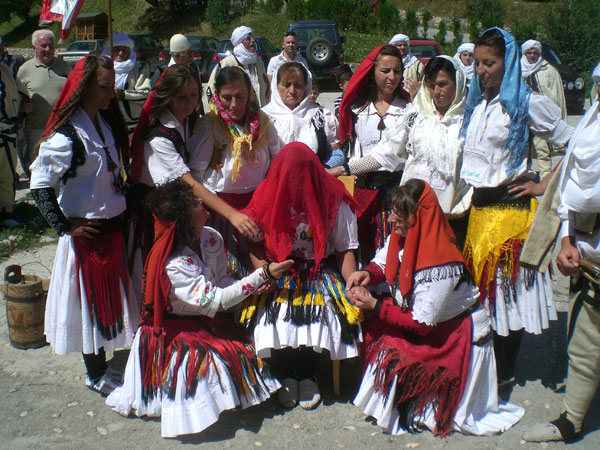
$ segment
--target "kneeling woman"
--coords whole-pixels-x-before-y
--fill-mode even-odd
[[[396,434],[415,430],[423,424],[442,437],[454,430],[477,435],[487,435],[504,431],[520,420],[524,412],[522,408],[511,404],[498,405],[495,361],[491,338],[490,321],[485,310],[478,302],[479,293],[466,268],[460,251],[453,242],[454,236],[431,187],[421,180],[413,179],[390,192],[392,212],[389,220],[394,228],[384,247],[364,270],[352,274],[348,283],[348,291],[355,304],[364,310],[374,310],[373,318],[365,330],[364,361],[365,368],[361,387],[354,401],[365,413],[374,417],[385,432]],[[394,298],[376,300],[364,286],[385,281],[389,283]]]
[[[255,296],[245,302],[242,310],[241,321],[252,336],[259,357],[275,356],[282,370],[283,386],[279,394],[279,401],[286,407],[293,407],[299,402],[304,409],[311,409],[320,402],[320,393],[314,378],[319,352],[324,349],[328,350],[332,359],[337,360],[358,356],[356,343],[360,337],[359,310],[350,303],[345,295],[343,281],[357,268],[353,250],[358,248],[356,218],[353,210],[357,205],[341,182],[328,175],[316,155],[305,144],[293,143],[284,147],[274,160],[268,175],[258,188],[244,212],[256,220],[264,236],[266,250],[271,259],[279,260],[291,257],[296,262],[288,274],[278,282],[274,293]],[[331,260],[325,259],[330,255],[335,257]]]
[[[191,186],[182,179],[164,185],[148,195],[147,202],[155,217],[155,242],[146,262],[142,322],[134,341],[125,372],[124,383],[108,397],[107,403],[124,416],[132,412],[138,416],[161,416],[162,436],[167,437],[199,432],[216,422],[220,413],[240,405],[245,408],[266,400],[279,386],[259,359],[255,358],[254,349],[230,319],[218,313],[234,306],[270,279],[279,278],[293,262],[272,263],[256,270],[243,280],[235,281],[228,275],[222,237],[214,230],[204,226],[209,214],[194,194]]]

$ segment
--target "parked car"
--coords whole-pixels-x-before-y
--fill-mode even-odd
[[[585,100],[585,79],[578,74],[567,64],[562,62],[550,46],[542,42],[542,57],[558,70],[562,79],[563,87],[567,109],[567,113],[577,115],[582,114]]]
[[[73,66],[81,59],[91,54],[101,54],[105,41],[103,40],[87,40],[83,41],[74,41],[64,51],[56,53],[58,57],[61,58],[70,65]]]
[[[411,39],[410,44],[410,50],[425,66],[431,58],[445,54],[441,46],[438,42],[433,40],[417,39]]]
[[[136,53],[137,60],[144,62],[149,61],[152,71],[159,63],[159,57],[160,51],[164,48],[161,42],[151,34],[128,34],[128,37],[134,41],[134,50]]]
[[[202,77],[202,81],[205,81],[209,79],[214,54],[217,50],[220,41],[211,36],[192,35],[188,35],[187,38],[191,46],[193,58],[193,63],[196,64]],[[169,43],[160,53],[159,56],[160,63],[169,63],[170,56]]]
[[[254,37],[256,44],[256,49],[258,56],[262,59],[266,69],[272,56],[273,56],[278,52],[267,38],[259,37]],[[212,57],[211,72],[218,62],[233,53],[233,47],[231,39],[227,38],[220,41],[216,51]]]
[[[335,22],[323,20],[312,20],[308,21],[303,21],[293,22],[289,24],[287,31],[296,33],[299,49],[302,55],[307,61],[309,68],[315,77],[334,77],[339,67],[344,64],[344,54],[342,44],[346,42],[345,36],[340,36],[338,29]]]

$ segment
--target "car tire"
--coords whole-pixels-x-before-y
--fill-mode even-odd
[[[316,67],[323,67],[329,64],[335,56],[332,43],[328,40],[324,38],[313,38],[308,44],[306,48],[306,58],[308,63]]]

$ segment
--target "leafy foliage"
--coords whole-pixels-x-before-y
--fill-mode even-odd
[[[30,12],[32,7],[34,3],[39,3],[35,0],[2,0],[0,3],[0,17],[2,17],[2,21],[9,21],[12,16],[16,16],[24,20],[30,17]]]
[[[378,5],[376,15],[379,25],[381,31],[388,34],[394,33],[398,28],[400,24],[399,10],[390,2],[387,2],[382,4]]]
[[[446,41],[447,26],[445,21],[441,20],[438,26],[438,31],[435,35],[433,39],[437,41],[443,46],[445,45]]]
[[[223,33],[227,30],[229,21],[229,0],[208,0],[206,11],[206,20],[210,25],[214,33]]]
[[[411,39],[418,35],[417,34],[419,22],[417,15],[415,10],[409,9],[406,12],[406,17],[404,23],[404,34],[408,35]]]
[[[462,43],[462,26],[460,18],[456,17],[452,17],[452,32],[454,36],[453,41],[452,43],[455,48],[458,48]]]
[[[468,19],[469,23],[469,31],[471,40],[475,41],[480,34],[485,30],[493,26],[503,27],[506,14],[506,8],[504,0],[465,0],[465,15]]]
[[[421,21],[423,29],[423,37],[427,39],[427,34],[429,27],[429,23],[433,17],[432,13],[428,10],[426,10],[422,12],[421,17]],[[411,36],[410,34],[409,37]]]
[[[291,21],[299,21],[303,19],[305,15],[305,4],[303,0],[289,0],[286,10],[286,17]]]
[[[268,13],[271,13],[276,14],[280,12],[283,6],[283,0],[267,0],[264,4],[264,11]]]

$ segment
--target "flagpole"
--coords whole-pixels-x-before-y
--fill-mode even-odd
[[[108,24],[109,46],[111,59],[113,56],[113,42],[112,21],[112,4],[111,0],[107,0],[108,18]]]

